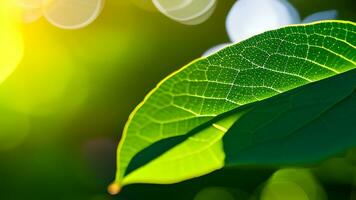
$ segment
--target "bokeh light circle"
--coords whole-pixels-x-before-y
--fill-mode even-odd
[[[131,2],[140,8],[145,10],[153,12],[158,10],[156,8],[153,4],[152,0],[130,0]]]
[[[239,42],[266,31],[276,29],[286,25],[300,23],[300,17],[298,11],[286,0],[238,0],[231,9],[227,17],[226,24],[226,28],[229,36],[232,42]]]
[[[103,8],[104,4],[104,0],[45,0],[47,1],[43,7],[43,14],[46,19],[52,24],[60,28],[67,29],[77,29],[82,28],[92,23],[100,14]]]
[[[205,21],[210,17],[214,10],[216,6],[217,0],[153,0],[154,5],[156,6],[158,10],[168,17],[178,22],[188,25],[194,25],[199,24]]]
[[[22,12],[22,16],[23,22],[28,23],[32,23],[36,21],[42,17],[42,9],[40,8],[33,8],[31,9],[24,9]]]
[[[41,8],[42,6],[43,0],[17,0],[17,4],[21,7],[25,9],[30,9]]]
[[[293,200],[325,200],[326,196],[325,192],[319,183],[310,170],[301,168],[289,168],[285,169],[281,169],[275,172],[267,182],[262,191],[260,199],[263,200],[286,200],[284,199]]]
[[[298,185],[292,182],[284,181],[277,181],[269,184],[265,187],[263,191],[261,196],[261,200],[287,200],[285,199],[292,200],[311,200],[302,188]]]

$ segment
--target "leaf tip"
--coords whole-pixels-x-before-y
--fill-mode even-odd
[[[113,183],[108,186],[108,190],[107,188],[109,194],[111,195],[115,195],[119,194],[121,190],[121,186],[117,183],[113,182],[115,183]]]

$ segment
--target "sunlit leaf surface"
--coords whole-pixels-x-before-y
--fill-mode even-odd
[[[355,44],[356,30],[354,23],[339,21],[326,21],[326,22],[288,27],[264,33],[243,42],[226,48],[211,56],[194,61],[161,82],[132,113],[126,125],[122,139],[118,148],[117,172],[115,184],[120,185],[135,183],[173,183],[205,174],[222,167],[226,164],[234,165],[237,161],[231,162],[226,148],[220,139],[233,126],[235,131],[227,135],[233,135],[239,131],[235,124],[249,116],[256,107],[263,109],[264,104],[268,105],[270,98],[274,96],[279,100],[287,103],[287,107],[276,107],[277,111],[283,113],[283,109],[290,109],[289,104],[293,105],[298,103],[298,98],[307,98],[306,104],[301,103],[300,108],[305,109],[316,101],[319,94],[318,86],[327,88],[324,81],[312,83],[333,76],[338,78],[325,80],[335,84],[346,83],[341,85],[342,90],[335,88],[329,91],[338,94],[333,98],[326,98],[321,105],[305,114],[311,119],[344,99],[348,99],[353,91],[355,75],[354,70],[344,75],[340,74],[355,68],[356,56]],[[238,141],[246,145],[255,143],[252,136],[250,140]],[[295,91],[293,89],[304,85],[309,86]],[[309,122],[302,120],[298,125]]]

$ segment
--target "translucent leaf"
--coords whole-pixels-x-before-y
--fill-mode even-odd
[[[226,166],[308,163],[312,163],[355,145],[355,134],[350,134],[354,123],[352,117],[356,111],[354,90],[356,71],[355,24],[351,22],[337,21],[327,21],[314,24],[291,26],[267,32],[226,48],[210,56],[196,60],[166,78],[153,89],[131,114],[125,128],[117,151],[117,170],[116,179],[109,189],[112,194],[117,193],[121,186],[136,183],[175,183],[206,174]],[[318,146],[314,145],[321,137],[323,142]],[[320,146],[329,146],[322,151],[318,151]]]

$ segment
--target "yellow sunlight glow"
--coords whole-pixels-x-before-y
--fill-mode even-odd
[[[6,80],[8,76],[10,76],[17,66],[21,60],[23,55],[23,50],[24,46],[21,33],[21,29],[20,24],[21,16],[19,11],[13,3],[13,1],[0,1],[0,84]]]

